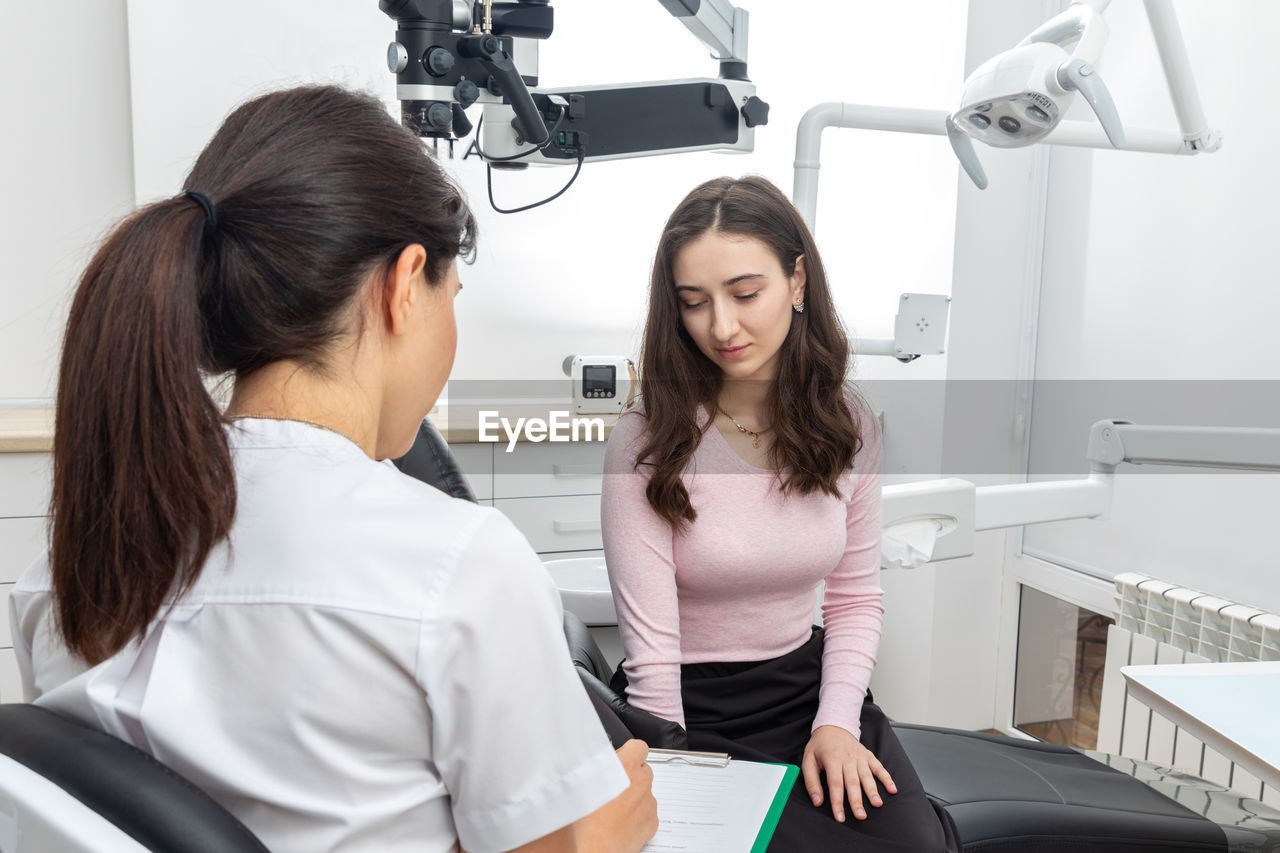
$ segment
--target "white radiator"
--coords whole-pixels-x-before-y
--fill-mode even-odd
[[[1260,780],[1128,695],[1120,667],[1131,664],[1137,665],[1245,661],[1280,661],[1280,615],[1269,613],[1135,573],[1117,575],[1115,624],[1109,627],[1098,733],[1098,750],[1186,771],[1227,787],[1247,797],[1280,807],[1280,791],[1261,784]],[[1280,708],[1258,708],[1256,713],[1274,716],[1280,726]]]

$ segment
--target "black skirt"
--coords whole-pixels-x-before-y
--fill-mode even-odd
[[[681,667],[682,694],[690,750],[726,752],[736,759],[800,764],[818,708],[823,644],[823,629],[815,627],[809,640],[793,652],[768,661],[690,664]],[[924,853],[961,850],[954,823],[944,810],[926,797],[920,781],[884,715],[868,693],[860,712],[861,741],[890,772],[899,792],[893,795],[879,787],[883,805],[877,808],[864,801],[868,818],[859,822],[847,806],[845,824],[834,820],[825,786],[823,806],[815,807],[809,798],[802,775],[795,784],[768,850],[780,853],[819,851],[896,851]],[[620,666],[611,686],[625,694],[626,680]]]

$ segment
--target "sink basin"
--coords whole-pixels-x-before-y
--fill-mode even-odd
[[[588,626],[617,625],[617,620],[607,574],[604,557],[586,557],[544,561],[544,564],[559,590],[564,608],[574,613]]]

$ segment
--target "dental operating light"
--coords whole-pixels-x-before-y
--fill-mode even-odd
[[[1015,47],[984,62],[966,79],[959,109],[946,117],[946,134],[962,166],[979,188],[985,189],[988,181],[972,145],[972,138],[999,148],[1023,147],[1041,141],[1058,126],[1078,91],[1086,98],[1113,148],[1123,148],[1125,141],[1124,131],[1110,93],[1095,66],[1110,33],[1100,13],[1106,2],[1090,4],[1079,0],[1032,32]]]

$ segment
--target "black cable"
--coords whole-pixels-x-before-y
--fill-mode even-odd
[[[554,194],[540,201],[512,209],[499,208],[494,200],[492,186],[492,166],[486,164],[486,171],[488,195],[491,206],[497,213],[508,214],[526,211],[548,203],[560,197],[572,186],[581,171],[585,156],[585,151],[583,147],[579,147],[578,151],[577,164],[575,171],[565,186]]]
[[[508,162],[522,159],[544,149],[552,143],[558,130],[562,124],[567,114],[567,109],[564,105],[559,107],[559,115],[555,123],[549,131],[547,140],[541,144],[514,155],[503,157],[491,157],[483,152],[479,143],[484,118],[482,113],[477,125],[474,137],[468,151],[473,148],[482,159],[489,162]],[[463,159],[467,159],[465,154]]]
[[[538,202],[511,209],[498,208],[493,195],[492,182],[492,162],[509,162],[523,159],[549,146],[554,140],[557,132],[567,115],[567,107],[560,105],[559,114],[555,123],[549,130],[547,139],[544,143],[514,155],[503,157],[492,157],[484,153],[479,142],[483,125],[483,113],[478,121],[474,135],[462,159],[467,159],[474,152],[486,162],[486,181],[488,198],[492,208],[498,213],[507,214],[522,212],[543,205],[560,197],[573,185],[581,171],[585,156],[585,148],[579,145],[576,169],[568,182],[556,193]]]

